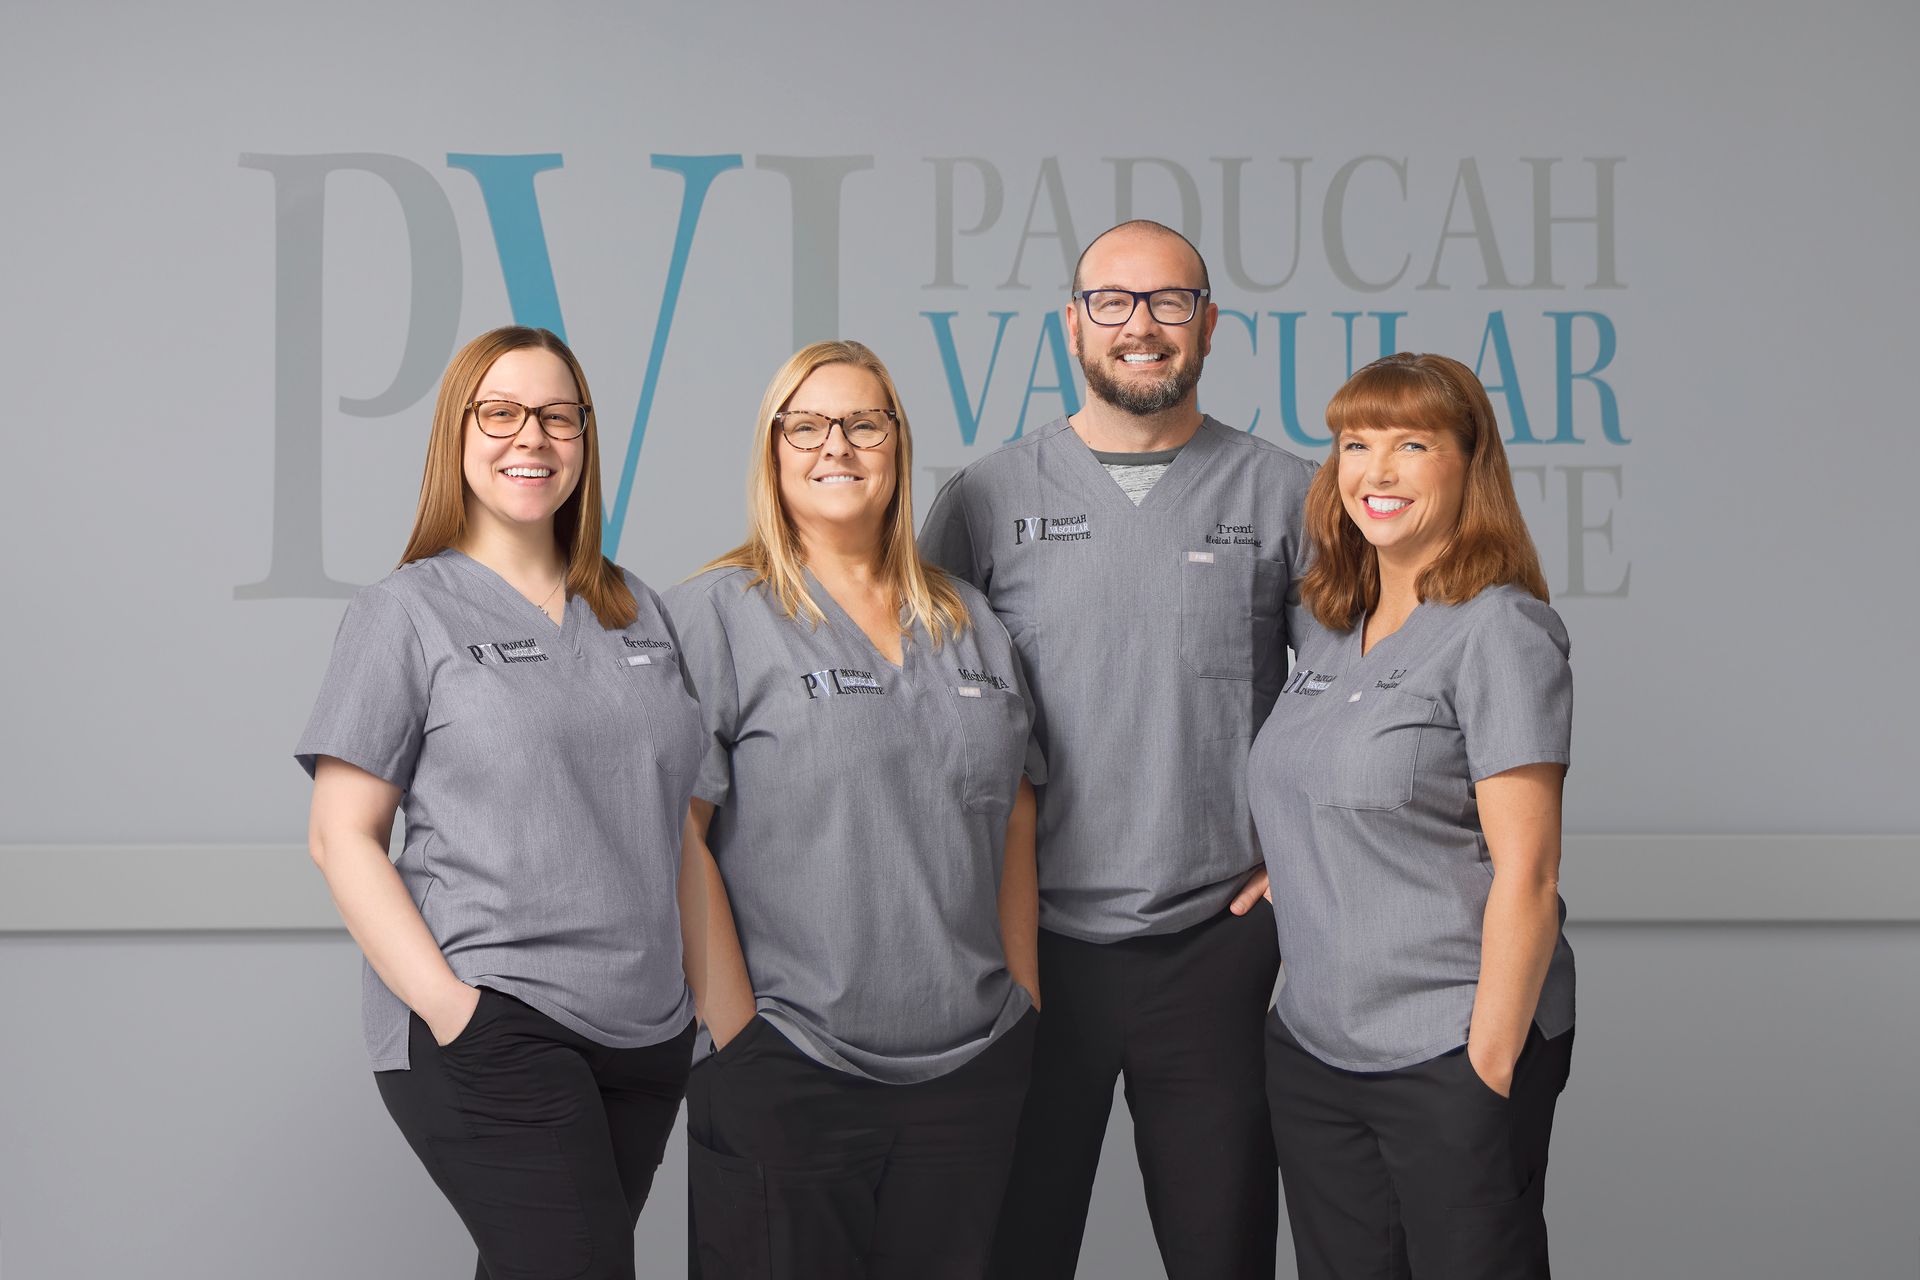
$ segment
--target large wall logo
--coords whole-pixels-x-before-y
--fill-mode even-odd
[[[879,264],[900,307],[900,331],[945,386],[946,438],[937,411],[915,413],[923,455],[974,457],[1081,402],[1062,310],[1065,278],[1087,237],[1124,218],[1152,215],[1183,231],[1208,254],[1221,318],[1201,395],[1214,415],[1313,457],[1329,446],[1317,412],[1339,382],[1367,360],[1402,349],[1445,351],[1472,362],[1502,415],[1522,503],[1527,505],[1557,598],[1626,597],[1632,565],[1616,529],[1632,436],[1617,388],[1621,339],[1609,305],[1625,288],[1617,262],[1619,157],[1147,157],[1046,156],[1015,162],[982,156],[652,154],[649,168],[678,191],[677,218],[636,238],[635,253],[663,253],[667,266],[660,296],[640,303],[642,380],[623,451],[605,454],[604,547],[617,556],[662,369],[716,345],[671,344],[692,255],[740,252],[700,230],[714,204],[734,198],[766,222],[755,246],[790,242],[793,345],[837,336],[848,277],[871,290],[875,263],[842,264],[845,202],[873,201],[928,229],[926,258]],[[329,180],[348,173],[379,180],[398,200],[410,254],[411,316],[390,386],[374,397],[337,397],[338,413],[369,419],[401,414],[430,396],[460,336],[506,320],[566,332],[537,179],[566,165],[562,154],[448,154],[429,165],[386,153],[243,154],[238,163],[272,178],[276,226],[273,528],[267,576],[235,590],[244,599],[346,596],[355,586],[329,577],[322,564],[322,278]],[[478,193],[511,313],[477,322],[461,313],[466,264],[451,192]],[[759,172],[785,184],[786,202],[750,199],[742,175]],[[1050,524],[1015,536],[1062,538]],[[602,402],[602,424],[626,416]],[[928,465],[934,483],[956,468]]]

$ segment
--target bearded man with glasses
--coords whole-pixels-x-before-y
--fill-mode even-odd
[[[920,537],[924,555],[982,590],[1010,632],[1028,675],[1050,779],[1038,789],[1039,979],[1043,1010],[1014,1169],[994,1244],[993,1275],[1053,1279],[1074,1274],[1117,1076],[1124,1078],[1149,1213],[1170,1280],[1272,1277],[1279,1191],[1264,1094],[1262,1023],[1279,967],[1274,926],[1246,795],[1247,752],[1286,679],[1288,593],[1302,569],[1302,508],[1314,465],[1202,414],[1196,391],[1217,319],[1204,260],[1183,236],[1155,222],[1132,221],[1103,233],[1080,256],[1064,318],[1089,389],[1087,405],[963,469],[937,496]]]

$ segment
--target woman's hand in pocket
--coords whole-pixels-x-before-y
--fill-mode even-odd
[[[1489,1048],[1484,1042],[1470,1039],[1467,1049],[1468,1065],[1489,1089],[1503,1098],[1510,1097],[1518,1055]]]
[[[480,989],[463,982],[456,982],[434,1009],[417,1011],[426,1023],[437,1045],[444,1048],[458,1038],[466,1029],[475,1014],[480,998]]]

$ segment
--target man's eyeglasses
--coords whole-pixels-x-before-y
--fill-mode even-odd
[[[518,435],[531,415],[537,417],[543,431],[553,440],[568,440],[577,438],[584,432],[591,410],[591,405],[571,402],[559,402],[533,407],[506,400],[485,400],[468,405],[481,432],[493,438],[506,438]]]
[[[1209,289],[1166,288],[1150,291],[1135,291],[1115,289],[1076,290],[1071,296],[1082,303],[1090,320],[1096,324],[1109,327],[1124,325],[1131,319],[1138,305],[1144,301],[1153,320],[1165,325],[1182,325],[1192,320],[1201,300],[1209,296]]]
[[[848,444],[857,449],[873,449],[884,443],[897,421],[894,411],[887,409],[865,409],[838,418],[804,411],[782,411],[774,415],[774,421],[789,444],[802,451],[813,451],[824,447],[834,426],[839,426]]]

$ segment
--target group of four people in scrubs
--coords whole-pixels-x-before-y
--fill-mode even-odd
[[[964,468],[935,497],[916,543],[911,430],[894,380],[864,345],[820,342],[789,358],[769,385],[754,429],[746,541],[661,597],[601,556],[596,422],[584,374],[563,342],[539,329],[496,329],[458,353],[440,388],[414,531],[399,569],[351,602],[298,757],[315,777],[310,847],[367,962],[365,1031],[383,1101],[479,1247],[476,1278],[634,1276],[632,1232],[684,1092],[688,1107],[691,1268],[703,1277],[1068,1277],[1075,1272],[1116,1078],[1124,1082],[1154,1236],[1173,1280],[1273,1275],[1281,1176],[1301,1276],[1530,1277],[1548,1274],[1541,1179],[1572,1038],[1572,970],[1555,883],[1571,707],[1565,631],[1549,606],[1484,389],[1444,356],[1391,356],[1358,372],[1330,405],[1331,455],[1318,467],[1200,413],[1196,389],[1217,316],[1201,255],[1169,228],[1136,221],[1108,230],[1081,255],[1064,319],[1089,390],[1086,406]],[[407,818],[398,862],[386,850],[395,812]]]

